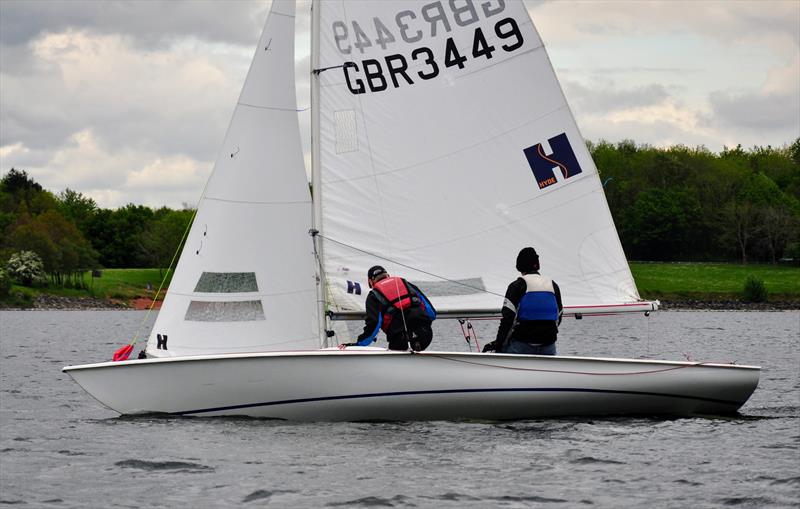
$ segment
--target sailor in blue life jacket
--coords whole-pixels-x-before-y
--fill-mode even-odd
[[[357,338],[357,342],[340,345],[340,349],[350,346],[366,346],[375,341],[380,330],[385,332],[389,345],[389,350],[404,350],[423,351],[430,345],[432,338],[431,322],[436,318],[435,310],[425,295],[414,285],[402,278],[389,275],[383,267],[376,265],[369,269],[367,276],[371,290],[366,299],[366,316],[364,330]]]
[[[484,346],[483,352],[493,351],[505,353],[544,355],[556,355],[556,341],[563,310],[560,289],[555,282],[539,274],[540,267],[538,253],[531,247],[526,247],[519,252],[516,262],[516,268],[522,275],[509,285],[506,291],[501,320],[495,341]]]

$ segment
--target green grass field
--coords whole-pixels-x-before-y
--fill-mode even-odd
[[[158,269],[105,269],[100,278],[89,278],[88,272],[86,278],[87,282],[93,279],[89,284],[96,296],[110,298],[127,299],[152,295],[160,286],[165,271],[160,275]],[[164,285],[165,289],[171,280],[172,272],[170,272]],[[148,293],[147,288],[148,283],[152,286],[152,291]]]
[[[800,267],[778,266],[758,264],[745,265],[725,263],[667,263],[631,262],[630,266],[641,296],[646,299],[679,300],[739,300],[747,277],[752,275],[764,281],[770,300],[800,300]],[[127,302],[138,297],[152,299],[162,280],[158,269],[105,269],[100,278],[91,278],[88,272],[85,276],[88,290],[56,287],[52,286],[30,288],[13,285],[10,297],[0,302],[8,306],[29,307],[38,294],[45,294],[75,297],[94,297]],[[153,290],[146,290],[149,282]],[[171,272],[164,285],[169,283]],[[160,298],[164,295],[163,289]]]
[[[630,266],[640,294],[643,298],[660,299],[736,300],[740,298],[746,279],[751,275],[764,281],[770,300],[788,299],[793,300],[800,299],[800,268],[793,266],[780,266],[760,264],[747,265],[724,263],[665,263],[631,262]]]
[[[9,297],[0,301],[8,306],[19,307],[30,307],[37,296],[43,294],[70,297],[94,297],[102,299],[112,299],[124,302],[141,297],[152,299],[159,287],[163,277],[168,272],[164,271],[160,274],[158,269],[104,269],[99,278],[92,278],[90,271],[83,275],[88,289],[65,288],[53,285],[29,287],[13,285]],[[171,279],[172,272],[170,272],[164,284],[165,290]],[[159,298],[163,300],[164,292],[163,288]],[[147,287],[149,282],[153,290],[148,291]]]

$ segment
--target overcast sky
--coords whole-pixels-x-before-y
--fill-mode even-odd
[[[0,0],[0,174],[12,168],[24,169],[46,188],[56,192],[68,187],[92,197],[104,208],[132,203],[177,207],[195,204],[214,162],[269,7],[270,1],[81,1]],[[578,1],[526,1],[585,138],[615,142],[625,138],[662,147],[679,143],[691,146],[704,145],[714,151],[737,144],[782,146],[800,136],[800,0],[756,1]],[[298,78],[308,75],[308,1],[301,1],[298,10]],[[298,108],[308,108],[308,84],[298,83]],[[308,128],[310,115],[301,112],[301,127]]]

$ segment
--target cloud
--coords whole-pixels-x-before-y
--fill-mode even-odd
[[[73,135],[67,143],[53,153],[45,167],[39,169],[35,174],[36,180],[45,181],[52,190],[61,190],[69,187],[94,198],[101,207],[118,207],[130,202],[142,203],[153,206],[167,205],[179,208],[184,203],[195,204],[199,198],[203,183],[210,173],[211,165],[206,161],[199,161],[184,155],[165,156],[153,151],[144,151],[128,147],[121,150],[111,150],[90,130],[84,130]]]
[[[198,38],[209,42],[233,44],[249,44],[260,32],[270,1],[217,1],[129,0],[103,1],[101,5],[96,0],[80,1],[46,0],[3,0],[0,4],[0,43],[7,45],[24,45],[39,38],[44,31],[63,32],[72,30],[85,31],[99,35],[113,35],[134,36],[137,44],[146,47],[167,47],[175,40],[190,37]]]
[[[759,93],[747,92],[743,93],[721,92],[713,92],[710,97],[710,101],[713,111],[714,119],[724,126],[748,128],[754,130],[773,130],[793,132],[800,137],[800,103],[796,94],[778,93]]]
[[[100,35],[82,31],[67,31],[58,33],[44,32],[25,47],[27,66],[2,67],[0,75],[0,117],[2,121],[0,145],[3,149],[2,170],[7,171],[10,166],[25,167],[47,187],[62,188],[66,185],[83,190],[75,183],[63,182],[56,176],[66,171],[77,171],[82,186],[92,189],[124,183],[127,172],[146,166],[152,158],[168,161],[182,156],[210,169],[218,150],[251,58],[240,48],[216,44],[212,45],[195,39],[183,40],[168,48],[141,50],[129,38],[118,35]],[[104,180],[100,174],[93,175],[94,180],[85,180],[78,167],[76,147],[85,152],[84,165],[103,163],[102,176],[113,170],[120,173],[114,181]],[[127,163],[108,166],[115,157]],[[99,150],[109,157],[93,160]],[[17,48],[11,52],[17,55],[24,50]],[[66,164],[64,154],[71,155]]]
[[[783,51],[789,54],[800,45],[800,4],[792,0],[763,0],[756,2],[717,0],[699,2],[692,0],[666,0],[642,2],[620,1],[570,1],[558,0],[527,6],[546,43],[559,44],[582,44],[598,36],[611,37],[628,37],[663,33],[674,34],[678,33],[689,34],[715,39],[724,43],[739,42],[767,41],[774,49]]]
[[[0,1],[0,173],[13,166],[28,170],[43,186],[56,191],[69,187],[93,196],[102,206],[116,206],[131,202],[176,206],[184,202],[195,203],[219,149],[269,6],[270,1],[111,1]],[[641,143],[703,145],[716,150],[728,145],[781,144],[797,136],[800,54],[798,49],[800,5],[796,1],[776,2],[577,2],[561,1],[525,2],[548,48],[578,122],[588,140],[632,138]],[[298,2],[296,65],[298,107],[309,107],[309,0]],[[310,147],[310,111],[298,114],[308,164]]]
[[[595,113],[616,111],[652,105],[660,103],[670,96],[666,88],[660,84],[651,84],[631,89],[623,89],[616,87],[613,83],[600,87],[594,87],[584,86],[578,82],[563,82],[565,93],[576,112]]]
[[[762,131],[782,132],[792,140],[800,136],[800,54],[790,65],[771,68],[767,74],[764,82],[760,89],[733,90],[729,89],[714,91],[708,96],[712,111],[710,121],[722,126]]]

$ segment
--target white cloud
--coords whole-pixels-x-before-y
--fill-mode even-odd
[[[691,146],[703,144],[716,151],[733,141],[747,145],[783,145],[800,135],[800,3],[793,1],[734,2],[726,1],[561,1],[529,5],[529,10],[548,48],[578,122],[587,138],[617,141],[624,138],[660,146],[678,142]]]
[[[168,49],[139,50],[127,37],[116,35],[99,35],[81,31],[68,31],[60,33],[45,33],[30,43],[30,58],[35,63],[24,71],[1,69],[3,130],[0,135],[4,172],[12,166],[22,167],[47,188],[58,190],[68,186],[95,197],[102,206],[116,206],[131,201],[158,204],[149,196],[140,196],[135,191],[138,173],[156,165],[167,182],[172,180],[171,172],[184,172],[190,160],[195,180],[184,181],[184,192],[177,198],[167,197],[161,204],[179,205],[183,201],[195,203],[205,177],[212,166],[250,60],[240,48],[216,44],[212,45],[193,39],[184,40]],[[113,186],[127,186],[127,193],[106,193],[100,191]]]
[[[175,206],[196,202],[219,148],[269,5],[268,1],[238,2],[77,2],[0,0],[0,173],[14,167],[27,170],[42,185],[57,192],[67,186],[94,197],[102,206],[118,206],[129,202]],[[641,143],[703,145],[717,151],[724,145],[780,145],[800,135],[796,120],[800,115],[800,3],[794,0],[766,2],[602,1],[526,2],[549,51],[586,139],[633,139]],[[296,69],[299,108],[309,107],[309,1],[298,3]],[[310,114],[304,111],[299,116],[308,163]]]
[[[93,198],[101,207],[117,207],[132,202],[155,206],[168,205],[172,207],[180,207],[182,203],[197,203],[202,187],[210,172],[210,164],[181,155],[164,157],[157,153],[128,148],[109,151],[91,130],[84,130],[73,135],[68,143],[54,153],[46,168],[42,168],[34,175],[37,180],[49,182],[54,189],[75,189]]]

